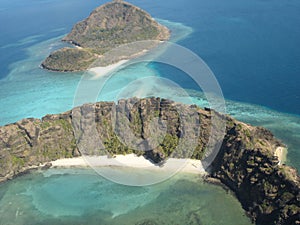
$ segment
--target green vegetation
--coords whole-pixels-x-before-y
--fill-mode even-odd
[[[176,148],[177,148],[179,140],[177,136],[176,135],[172,135],[167,133],[165,136],[165,137],[161,145],[161,148],[164,154],[168,156],[171,155],[172,151],[173,153]],[[179,155],[178,157],[180,158]]]
[[[290,201],[293,197],[294,199],[294,195],[289,192],[285,192],[281,195],[281,199],[286,202]]]
[[[263,128],[257,127],[251,127],[227,117],[233,127],[228,127],[220,150],[210,169],[212,176],[220,180],[232,190],[240,200],[242,205],[257,224],[297,224],[300,209],[298,205],[299,187],[299,178],[296,169],[283,165],[279,165],[273,150],[282,145],[272,134]],[[160,162],[171,156],[175,158],[188,158],[202,159],[204,153],[210,143],[211,111],[198,109],[201,118],[199,135],[192,125],[182,126],[179,116],[175,109],[174,104],[170,101],[157,98],[138,99],[121,100],[115,111],[114,103],[100,102],[95,105],[96,118],[95,122],[99,137],[103,142],[106,149],[94,149],[93,145],[87,147],[87,152],[92,154],[99,155],[103,153],[112,155],[134,153],[140,155],[146,154],[148,158],[155,162]],[[5,126],[0,128],[1,133],[0,140],[0,181],[19,173],[29,166],[36,165],[58,159],[76,156],[80,154],[79,144],[82,136],[74,134],[71,121],[71,111],[58,115],[47,116],[41,120],[25,119],[19,122]],[[166,133],[159,135],[163,138],[156,148],[151,151],[144,152],[131,149],[122,142],[123,138],[129,143],[133,135],[121,126],[113,127],[112,122],[115,112],[119,113],[117,117],[121,125],[129,121],[129,125],[135,136],[144,139],[144,144],[158,130],[153,125],[152,121],[157,115],[166,128]],[[183,111],[189,115],[193,112],[191,107],[182,105]],[[189,141],[184,141],[183,135],[187,136],[188,140],[195,139],[196,147]],[[116,133],[115,129],[124,136],[119,139]],[[83,107],[78,112],[84,112]],[[136,106],[131,107],[134,101]]]
[[[300,209],[300,207],[294,204],[290,205],[286,207],[288,212],[289,210],[294,214],[295,214],[299,213]]]
[[[22,167],[23,167],[25,163],[24,159],[13,155],[12,154],[11,159],[13,161],[11,161],[13,165],[13,166]]]
[[[73,130],[72,125],[71,123],[66,120],[62,119],[58,119],[60,120],[55,121],[55,124],[57,124],[61,126],[65,131],[69,132]]]
[[[167,40],[169,37],[169,32],[167,28],[159,24],[151,18],[151,16],[142,10],[128,3],[113,1],[99,7],[92,12],[89,17],[75,25],[72,30],[63,40],[81,48],[65,48],[54,52],[42,63],[42,67],[54,71],[61,71],[65,72],[70,71],[80,71],[88,69],[91,64],[101,55],[100,61],[102,66],[114,63],[125,58],[130,58],[145,49],[150,49],[154,47],[153,43],[148,46],[144,45],[141,50],[139,45],[134,47],[136,48],[129,47],[126,52],[122,52],[117,56],[113,55],[108,57],[104,54],[121,45],[146,40]]]
[[[41,128],[44,129],[45,129],[51,126],[51,124],[49,122],[45,121],[44,120],[41,124]]]
[[[143,40],[156,40],[162,27],[150,17],[147,13],[132,5],[127,3],[112,2],[101,6],[95,11],[85,20],[76,24],[71,31],[63,40],[68,41],[84,48],[90,48],[98,54],[102,54],[122,44]]]
[[[271,213],[274,209],[275,208],[271,205],[270,205],[268,201],[264,201],[261,205],[263,212],[267,214]]]
[[[113,135],[113,137],[105,140],[104,143],[104,144],[106,148],[105,150],[111,154],[113,155],[120,154],[124,154],[122,155],[133,153],[133,150],[128,148],[128,146],[124,145],[119,139],[116,135]]]
[[[203,143],[200,142],[200,139],[199,142],[194,152],[193,153],[192,157],[190,158],[195,159],[196,159],[200,160],[204,158],[203,157],[205,153],[205,146],[204,148]]]
[[[245,135],[250,139],[252,137],[251,134],[250,130],[246,128],[244,131]]]
[[[86,70],[97,58],[98,57],[94,54],[87,50],[80,49],[74,48],[64,48],[54,52],[42,63],[42,67],[53,71],[64,71],[62,72],[75,71]]]
[[[227,127],[231,128],[234,127],[235,124],[233,120],[227,120]],[[201,121],[201,118],[200,119]]]
[[[136,111],[131,113],[131,122],[129,126],[130,126],[130,127],[134,132],[136,136],[141,136],[143,128],[143,126],[142,121],[140,115],[138,111]]]
[[[242,126],[239,122],[236,127],[237,127],[237,130],[241,131],[243,127]]]

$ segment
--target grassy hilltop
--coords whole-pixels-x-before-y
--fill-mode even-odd
[[[74,26],[72,30],[67,36],[63,38],[63,41],[68,42],[77,47],[78,48],[64,48],[51,53],[49,57],[41,64],[43,68],[55,71],[61,71],[65,72],[70,71],[79,71],[86,70],[92,62],[99,58],[103,57],[103,54],[121,45],[145,40],[162,41],[169,39],[170,34],[169,30],[155,21],[148,13],[137,7],[129,3],[122,1],[112,1],[97,8],[85,19]],[[125,58],[130,58],[138,53],[136,52],[130,52],[126,55],[121,55],[113,60],[114,62]],[[144,49],[148,49],[153,47],[153,45],[148,46],[144,46]],[[140,49],[135,50],[140,52]]]

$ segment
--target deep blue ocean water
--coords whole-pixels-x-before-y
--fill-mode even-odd
[[[205,60],[217,77],[226,98],[246,102],[262,105],[281,111],[300,115],[300,92],[298,86],[300,82],[300,51],[299,47],[300,33],[300,22],[299,18],[300,4],[297,0],[286,1],[274,0],[269,1],[261,0],[250,1],[242,0],[231,0],[227,2],[219,0],[210,1],[204,0],[189,0],[188,5],[182,0],[155,2],[143,0],[133,0],[131,2],[147,10],[155,17],[183,23],[187,26],[191,27],[195,30],[189,37],[179,43],[192,50]],[[0,53],[1,68],[0,77],[7,77],[9,70],[8,65],[25,57],[24,48],[38,42],[67,33],[74,23],[86,17],[92,9],[105,2],[101,1],[83,2],[79,0],[68,1],[30,1],[25,3],[21,1],[12,1],[4,0],[1,5],[0,14],[1,24],[0,28],[1,36],[1,47],[11,45],[3,49]],[[35,36],[27,41],[28,36]],[[187,82],[186,87],[191,88]]]
[[[221,86],[226,98],[246,102],[267,106],[277,110],[296,114],[300,114],[300,90],[298,86],[300,82],[300,51],[299,47],[300,41],[300,21],[299,17],[300,11],[300,1],[260,0],[250,1],[240,0],[222,1],[190,0],[188,5],[179,0],[170,2],[169,1],[157,2],[155,9],[159,8],[163,18],[173,21],[179,21],[193,28],[195,32],[179,43],[195,52],[202,57],[214,72]],[[179,10],[179,5],[184,5],[183,9]],[[163,13],[172,10],[171,14]]]
[[[191,0],[187,2],[182,0],[151,1],[143,0],[134,0],[130,2],[143,8],[156,18],[163,19],[162,23],[173,29],[178,44],[188,48],[201,57],[213,71],[226,98],[227,112],[236,118],[248,123],[267,127],[289,147],[287,163],[300,169],[300,90],[298,86],[300,82],[300,2],[296,0],[285,1],[273,0],[256,0],[252,1],[238,0],[223,1],[219,0]],[[27,117],[41,117],[49,113],[58,113],[71,109],[77,85],[81,78],[82,73],[72,74],[51,73],[40,69],[39,64],[50,52],[65,45],[59,41],[62,36],[69,32],[74,23],[86,17],[93,9],[105,1],[59,0],[2,0],[0,10],[0,126]],[[180,84],[193,97],[193,101],[201,106],[208,105],[195,84],[182,72],[172,67],[156,63],[147,65],[141,64],[122,69],[109,82],[105,90],[105,95],[98,100],[115,100],[117,94],[122,88],[135,80],[150,74],[156,76],[167,78]],[[43,183],[50,182],[49,186],[62,184],[54,180],[43,179],[35,174],[0,188],[0,213],[6,213],[9,207],[10,213],[6,221],[16,217],[16,210],[28,212],[28,220],[39,217],[37,209],[43,214],[44,205],[36,206],[33,199],[43,190]],[[212,194],[208,191],[211,187],[201,186],[203,190],[195,193],[200,196],[203,192],[206,200],[221,201],[220,197],[224,192],[217,190]],[[163,85],[147,82],[143,88],[156,87],[160,96],[173,97]],[[207,224],[220,224],[220,220],[213,220],[212,205],[201,214]],[[235,212],[241,212],[240,206],[234,202],[233,211],[227,215],[226,224],[235,221]],[[40,190],[22,190],[22,186],[31,181],[42,184]],[[61,183],[63,179],[79,188],[86,188],[75,182],[72,175],[66,176],[55,175]],[[14,196],[23,192],[30,193],[25,199],[21,198],[10,207],[7,202],[14,200]],[[112,211],[109,207],[107,212],[99,209],[103,218],[109,218]],[[228,197],[223,207],[232,206],[234,200]],[[87,186],[95,191],[93,180],[87,180]],[[147,206],[153,210],[160,202],[154,201]],[[45,216],[44,225],[46,220],[50,223],[58,222],[51,217]],[[77,212],[77,207],[70,208],[70,215]],[[30,206],[21,210],[15,205]],[[64,217],[65,221],[74,221],[74,218]],[[164,198],[171,197],[172,193],[166,192]],[[240,224],[249,224],[240,217]],[[23,220],[19,218],[18,224],[26,224]],[[180,95],[175,99],[185,101]],[[162,187],[159,193],[167,190]],[[80,201],[73,204],[86,204]],[[136,208],[142,205],[137,201]],[[124,194],[129,191],[125,187]],[[186,192],[191,191],[188,186]],[[65,195],[62,190],[61,197]],[[0,224],[6,224],[0,220]]]

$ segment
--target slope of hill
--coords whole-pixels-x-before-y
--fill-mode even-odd
[[[168,29],[155,21],[148,13],[137,7],[129,3],[122,1],[113,1],[96,8],[89,16],[89,17],[75,25],[72,30],[63,40],[72,44],[77,47],[73,49],[69,48],[60,49],[52,53],[41,65],[43,68],[55,71],[75,71],[86,70],[90,64],[89,62],[97,59],[103,57],[103,54],[121,45],[145,40],[162,41],[169,40],[170,33]],[[128,55],[119,57],[131,58],[139,52],[130,52]],[[152,45],[144,46],[144,49],[149,49],[155,47]],[[140,49],[135,50],[140,52]]]
[[[3,181],[21,173],[31,167],[62,158],[76,157],[82,154],[89,155],[108,155],[134,153],[144,156],[154,162],[163,162],[167,157],[203,159],[207,151],[212,125],[211,120],[212,116],[226,123],[225,137],[218,154],[211,166],[211,176],[218,178],[232,190],[240,201],[243,207],[257,224],[299,224],[300,203],[299,198],[300,180],[296,170],[284,165],[280,165],[276,153],[276,148],[284,146],[267,130],[260,127],[254,127],[208,109],[201,109],[195,106],[186,105],[159,98],[149,98],[145,99],[134,99],[120,100],[117,104],[113,102],[101,102],[78,107],[68,112],[56,115],[49,115],[41,119],[26,119],[0,128],[0,181]],[[127,145],[125,139],[129,143],[138,141],[141,148],[153,145],[153,140],[148,137],[156,136],[161,139],[158,145],[148,151],[137,151]],[[153,118],[157,118],[160,124],[164,124],[164,135],[156,135],[161,131],[159,127],[152,125]],[[196,141],[194,146],[192,141],[184,141],[183,145],[179,144],[184,137]],[[128,132],[124,124],[126,123],[132,132]],[[189,122],[191,118],[196,118],[196,121]],[[112,124],[119,125],[116,130]],[[113,121],[114,116],[119,119]],[[97,139],[101,140],[100,145]]]

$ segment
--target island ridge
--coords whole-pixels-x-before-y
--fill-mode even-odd
[[[200,160],[206,155],[211,128],[211,117],[215,116],[226,123],[226,130],[223,142],[216,158],[208,169],[210,176],[219,180],[233,191],[251,218],[259,224],[299,224],[299,200],[300,180],[296,170],[279,162],[277,155],[277,149],[285,146],[273,136],[271,132],[261,127],[254,127],[238,121],[209,109],[201,109],[194,105],[186,105],[168,100],[158,98],[134,99],[120,100],[117,104],[113,102],[101,102],[93,104],[88,104],[58,115],[48,115],[41,119],[25,119],[16,123],[0,127],[0,180],[4,181],[10,179],[32,167],[58,159],[77,157],[81,155],[83,140],[75,134],[74,129],[83,129],[84,123],[74,119],[74,113],[86,119],[92,118],[97,130],[97,135],[103,142],[103,148],[95,149],[85,149],[83,154],[92,156],[103,155],[132,154],[142,155],[153,162],[162,164],[169,156],[180,158],[190,158]],[[117,113],[119,118],[125,116],[129,122],[129,126],[133,131],[134,136],[144,139],[143,145],[148,145],[146,137],[157,131],[151,129],[151,119],[156,118],[166,123],[167,131],[162,141],[154,150],[143,152],[134,150],[122,143],[112,127],[112,113]],[[184,115],[196,115],[199,119],[199,125],[200,131],[199,136],[192,136],[195,127],[188,127],[182,128],[177,110],[180,108]],[[195,149],[189,153],[189,145],[177,149],[179,144],[182,132],[188,132],[191,139],[197,137],[198,142]],[[127,139],[133,138],[128,133],[123,133]]]
[[[73,45],[73,47],[66,47],[58,50],[52,53],[42,62],[41,67],[53,71],[67,72],[82,71],[88,69],[95,60],[101,60],[100,66],[106,66],[125,59],[129,59],[136,56],[142,51],[151,49],[158,45],[162,41],[168,40],[170,36],[170,31],[164,26],[155,21],[147,12],[131,4],[124,1],[112,1],[97,8],[85,19],[75,25],[70,33],[65,37],[62,40]],[[113,49],[123,45],[137,42],[134,50],[131,44],[129,52],[116,55],[112,58],[106,59],[106,53]],[[142,47],[137,43],[140,41],[150,41],[149,43],[143,42]]]

